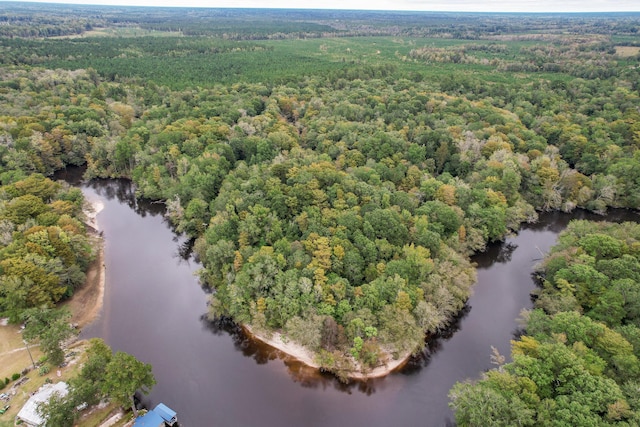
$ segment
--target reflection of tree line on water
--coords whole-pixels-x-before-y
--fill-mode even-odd
[[[144,218],[148,213],[152,216],[165,215],[166,209],[164,202],[147,200],[139,198],[135,190],[135,186],[130,180],[124,179],[103,179],[97,178],[89,180],[84,180],[83,175],[87,167],[68,167],[69,168],[57,172],[53,177],[63,180],[72,185],[76,186],[85,185],[93,190],[99,195],[109,200],[117,199],[116,200],[127,205],[135,212]],[[193,253],[193,248],[195,241],[194,237],[181,242],[180,235],[176,231],[175,226],[171,224],[167,219],[165,223],[174,231],[175,235],[173,239],[178,245],[176,256],[186,261],[190,259]]]
[[[381,395],[386,388],[391,390],[406,378],[413,378],[411,382],[420,382],[424,378],[430,378],[434,371],[442,368],[443,360],[448,360],[447,341],[463,328],[462,319],[468,319],[473,304],[475,309],[476,304],[471,299],[451,322],[432,336],[426,338],[425,348],[410,360],[402,370],[386,379],[363,381],[353,381],[345,385],[331,375],[320,373],[301,364],[284,358],[287,373],[293,381],[308,389],[333,390],[350,394],[355,392],[367,396],[376,394]],[[220,336],[230,336],[235,348],[245,356],[253,359],[258,366],[282,358],[282,353],[264,344],[255,341],[242,332],[241,328],[228,318],[219,319],[212,323],[203,315],[200,322],[206,330]],[[513,239],[489,245],[486,251],[471,258],[479,270],[486,269],[494,265],[508,263],[518,247],[523,248],[530,246],[528,238],[519,240]],[[99,195],[114,199],[128,206],[139,215],[141,207],[149,206],[143,202],[129,203],[130,198],[135,198],[135,192],[131,190],[131,183],[113,183],[107,180],[103,182],[94,182],[91,186]],[[565,227],[571,217],[583,217],[584,213],[579,211],[574,214],[551,213],[541,215],[539,223],[523,225],[523,230],[546,231],[555,233]],[[189,256],[190,242],[174,238],[173,258],[187,260]],[[636,214],[622,210],[612,212],[608,217],[593,216],[594,219],[608,219],[616,221],[625,219],[638,218]],[[491,341],[486,341],[486,352],[470,350],[470,354],[478,360],[489,361]],[[431,394],[440,388],[445,399],[447,386],[443,387],[433,384],[433,390],[426,399],[432,400]],[[520,334],[514,322],[509,339],[511,334],[516,337]],[[485,368],[480,368],[475,374],[464,373],[469,376],[478,375]],[[165,208],[160,204],[153,204],[151,208]],[[109,191],[102,191],[101,185],[109,187]],[[491,324],[486,323],[486,329],[494,328]],[[456,362],[443,362],[450,366]],[[528,304],[526,298],[522,306]],[[162,223],[168,226],[165,219]],[[433,369],[422,369],[430,366]]]
[[[132,181],[124,178],[94,178],[86,181],[83,176],[86,171],[86,166],[80,167],[69,167],[58,171],[53,175],[53,179],[63,180],[69,184],[75,186],[79,186],[84,185],[92,189],[99,195],[108,200],[115,200],[128,206],[136,213],[143,217],[147,215],[155,216],[161,214],[163,216],[166,210],[164,202],[156,202],[138,197],[135,186]]]
[[[272,361],[284,358],[287,371],[295,382],[307,388],[320,388],[325,389],[329,387],[349,394],[356,390],[367,395],[373,394],[376,390],[376,386],[381,384],[384,379],[352,380],[347,383],[341,382],[333,374],[321,372],[287,356],[282,352],[248,336],[238,324],[228,317],[222,317],[211,320],[204,314],[201,318],[204,327],[216,335],[228,335],[232,338],[234,347],[246,357],[252,358],[257,364],[262,365]]]
[[[216,335],[228,335],[232,338],[235,348],[245,356],[251,358],[260,365],[276,360],[284,358],[288,373],[294,381],[308,388],[321,388],[332,387],[337,390],[348,393],[356,390],[367,395],[373,394],[377,387],[381,386],[385,379],[351,380],[346,383],[339,380],[333,374],[322,372],[314,368],[309,367],[262,342],[254,339],[247,335],[240,326],[228,317],[222,317],[210,320],[207,315],[201,315],[201,321],[205,328]],[[415,375],[428,366],[431,359],[443,346],[443,342],[447,341],[460,329],[462,320],[468,315],[472,307],[466,304],[463,308],[451,321],[448,325],[434,334],[425,337],[425,346],[423,350],[412,356],[398,373],[404,375]]]
[[[356,390],[368,395],[375,393],[377,387],[383,384],[384,379],[354,380],[344,383],[331,374],[320,372],[295,360],[288,360],[285,355],[285,363],[293,380],[308,388],[331,387],[337,390],[349,393]],[[235,348],[245,356],[254,359],[258,365],[282,358],[282,352],[248,336],[231,318],[225,317],[209,320],[205,314],[201,319],[206,328],[217,335],[227,334],[232,337]],[[423,369],[428,367],[433,357],[443,349],[443,344],[450,339],[461,329],[463,321],[471,311],[472,307],[468,301],[444,328],[440,328],[436,333],[425,336],[425,347],[419,352],[411,356],[398,373],[402,375],[416,375]],[[565,229],[570,219],[583,219],[618,222],[626,220],[640,220],[638,213],[622,209],[611,210],[608,215],[597,215],[580,209],[572,214],[553,212],[541,217],[539,223],[525,224],[522,228],[558,233]],[[520,245],[510,241],[491,243],[484,252],[474,255],[472,259],[478,268],[487,269],[497,263],[505,264],[511,262],[513,253]],[[515,325],[512,332],[512,339],[518,339],[525,332],[519,325]],[[531,271],[531,281],[540,286],[540,278],[538,273]],[[523,309],[530,305],[534,297],[529,301],[523,301]],[[186,248],[191,248],[189,241],[182,244]],[[489,353],[478,356],[489,358]],[[545,253],[541,253],[540,261]]]

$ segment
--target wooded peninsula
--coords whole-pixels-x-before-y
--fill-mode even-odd
[[[476,276],[469,257],[537,218],[537,211],[584,209],[604,214],[609,207],[639,209],[640,198],[640,14],[475,14],[396,12],[140,8],[1,3],[0,14],[0,314],[18,322],[22,311],[68,298],[83,278],[93,253],[82,219],[83,194],[45,177],[69,166],[85,166],[85,178],[125,178],[134,181],[139,197],[165,202],[168,221],[194,239],[202,284],[212,290],[209,316],[231,318],[268,342],[273,338],[305,348],[317,367],[343,378],[384,374],[422,348],[427,338],[446,327],[466,303]],[[530,361],[562,353],[565,365],[580,366],[581,372],[606,398],[582,402],[598,425],[632,425],[639,420],[640,351],[638,306],[639,232],[630,224],[618,229],[575,223],[544,265],[535,311],[527,314],[526,333],[513,347],[514,360],[475,384],[457,385],[451,395],[460,425],[489,425],[488,416],[498,425],[580,425],[573,403],[561,402],[556,369],[546,369],[544,387]],[[563,330],[578,323],[593,333]],[[489,405],[501,414],[483,411]]]

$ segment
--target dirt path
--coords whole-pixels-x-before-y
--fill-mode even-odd
[[[3,356],[19,352],[23,351],[27,351],[26,345],[25,347],[18,348],[7,351],[3,353],[0,353],[0,357]],[[30,348],[38,347],[40,345],[38,344],[32,344],[31,343]]]

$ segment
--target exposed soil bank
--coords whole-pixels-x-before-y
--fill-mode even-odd
[[[285,356],[296,360],[314,369],[321,369],[315,360],[314,354],[305,348],[291,341],[284,341],[282,335],[276,331],[269,338],[263,335],[258,334],[253,331],[250,326],[242,325],[244,332],[252,338],[260,341],[282,352]],[[403,367],[410,358],[411,354],[408,354],[395,360],[388,357],[384,365],[378,367],[365,373],[361,372],[351,372],[347,373],[347,377],[351,379],[363,380],[383,377]]]
[[[74,293],[71,299],[63,304],[72,312],[72,322],[82,328],[93,322],[97,317],[102,309],[104,296],[106,274],[104,260],[104,251],[102,239],[98,233],[99,227],[96,218],[97,214],[105,207],[101,201],[93,201],[91,204],[91,209],[87,209],[85,213],[87,220],[86,224],[94,230],[94,243],[96,246],[96,257],[87,270],[85,283],[78,289]]]

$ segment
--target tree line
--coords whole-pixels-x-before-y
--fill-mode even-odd
[[[517,340],[512,341],[512,362],[505,364],[502,356],[494,354],[493,361],[498,367],[482,375],[481,380],[456,384],[450,393],[457,423],[464,426],[486,425],[563,426],[573,425],[628,426],[640,424],[640,401],[637,394],[640,376],[640,331],[638,275],[640,271],[640,225],[633,223],[614,224],[572,221],[541,265],[539,275],[541,286],[536,293],[535,310],[523,313],[524,334]]]
[[[58,302],[71,296],[76,288],[84,284],[86,271],[96,251],[83,222],[84,216],[83,210],[84,198],[80,190],[63,185],[39,174],[32,174],[25,178],[0,187],[0,313],[16,323],[25,310],[34,307],[53,307]]]

